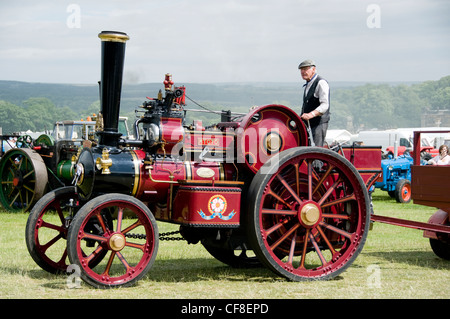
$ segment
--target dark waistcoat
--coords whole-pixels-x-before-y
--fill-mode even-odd
[[[307,95],[304,94],[303,101],[302,113],[308,113],[316,109],[320,104],[319,98],[314,97],[314,93],[319,81],[324,79],[317,75],[316,79],[309,89]],[[321,123],[327,123],[330,118],[330,104],[328,110],[321,116],[317,116],[309,120],[311,126],[316,126]],[[330,93],[328,96],[328,102],[330,103]]]

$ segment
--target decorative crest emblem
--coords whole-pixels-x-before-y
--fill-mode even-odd
[[[218,195],[214,195],[209,199],[208,204],[208,210],[211,215],[207,216],[202,210],[198,211],[198,213],[203,219],[208,220],[215,219],[213,218],[218,217],[223,220],[229,220],[236,214],[234,210],[231,212],[226,216],[223,214],[226,212],[227,206],[227,201],[225,197],[221,195],[217,194]]]

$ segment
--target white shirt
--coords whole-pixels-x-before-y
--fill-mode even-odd
[[[314,93],[314,98],[319,98],[320,104],[315,110],[323,114],[328,110],[329,106],[329,86],[326,80],[321,79],[318,83],[316,89]],[[317,79],[317,73],[316,73],[311,80],[306,85],[304,94],[306,95],[308,92],[311,86]]]
[[[428,161],[428,163],[432,164],[432,162],[435,162],[437,166],[438,165],[450,165],[450,155],[447,155],[442,158],[441,157],[440,155],[435,156],[435,157]]]

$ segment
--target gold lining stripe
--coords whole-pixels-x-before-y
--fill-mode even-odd
[[[219,176],[220,180],[224,181],[225,179],[225,170],[222,164],[220,162],[219,164],[219,174],[220,174]]]
[[[60,162],[59,171],[59,176],[62,176],[63,167],[64,165],[64,160],[61,164]]]
[[[134,185],[131,196],[135,196],[136,194],[138,189],[140,178],[139,161],[137,156],[134,151],[132,151],[130,152],[133,159],[134,168],[135,172],[134,181]]]
[[[185,179],[188,180],[192,179],[192,169],[191,162],[186,162],[184,163],[185,169]]]

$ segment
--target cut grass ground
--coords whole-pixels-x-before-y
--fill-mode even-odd
[[[25,226],[28,215],[24,213],[12,214],[0,211],[0,299],[40,298],[49,299],[67,298],[88,299],[96,298],[107,299],[128,298],[171,299],[266,299],[302,299],[306,298],[317,299],[393,298],[418,299],[432,298],[443,299],[450,295],[450,262],[440,259],[432,252],[427,238],[423,238],[421,231],[378,223],[373,226],[362,252],[348,270],[334,280],[309,282],[289,282],[282,278],[263,268],[251,269],[233,269],[214,259],[200,244],[190,245],[183,241],[161,241],[156,261],[150,273],[134,287],[109,290],[101,290],[92,288],[83,282],[79,288],[69,288],[67,284],[68,276],[49,274],[36,265],[29,255],[25,243]],[[384,192],[377,190],[373,197],[374,207],[376,214],[422,221],[426,221],[437,209],[413,204],[398,204]],[[177,226],[165,223],[158,223],[160,232],[177,230]]]

